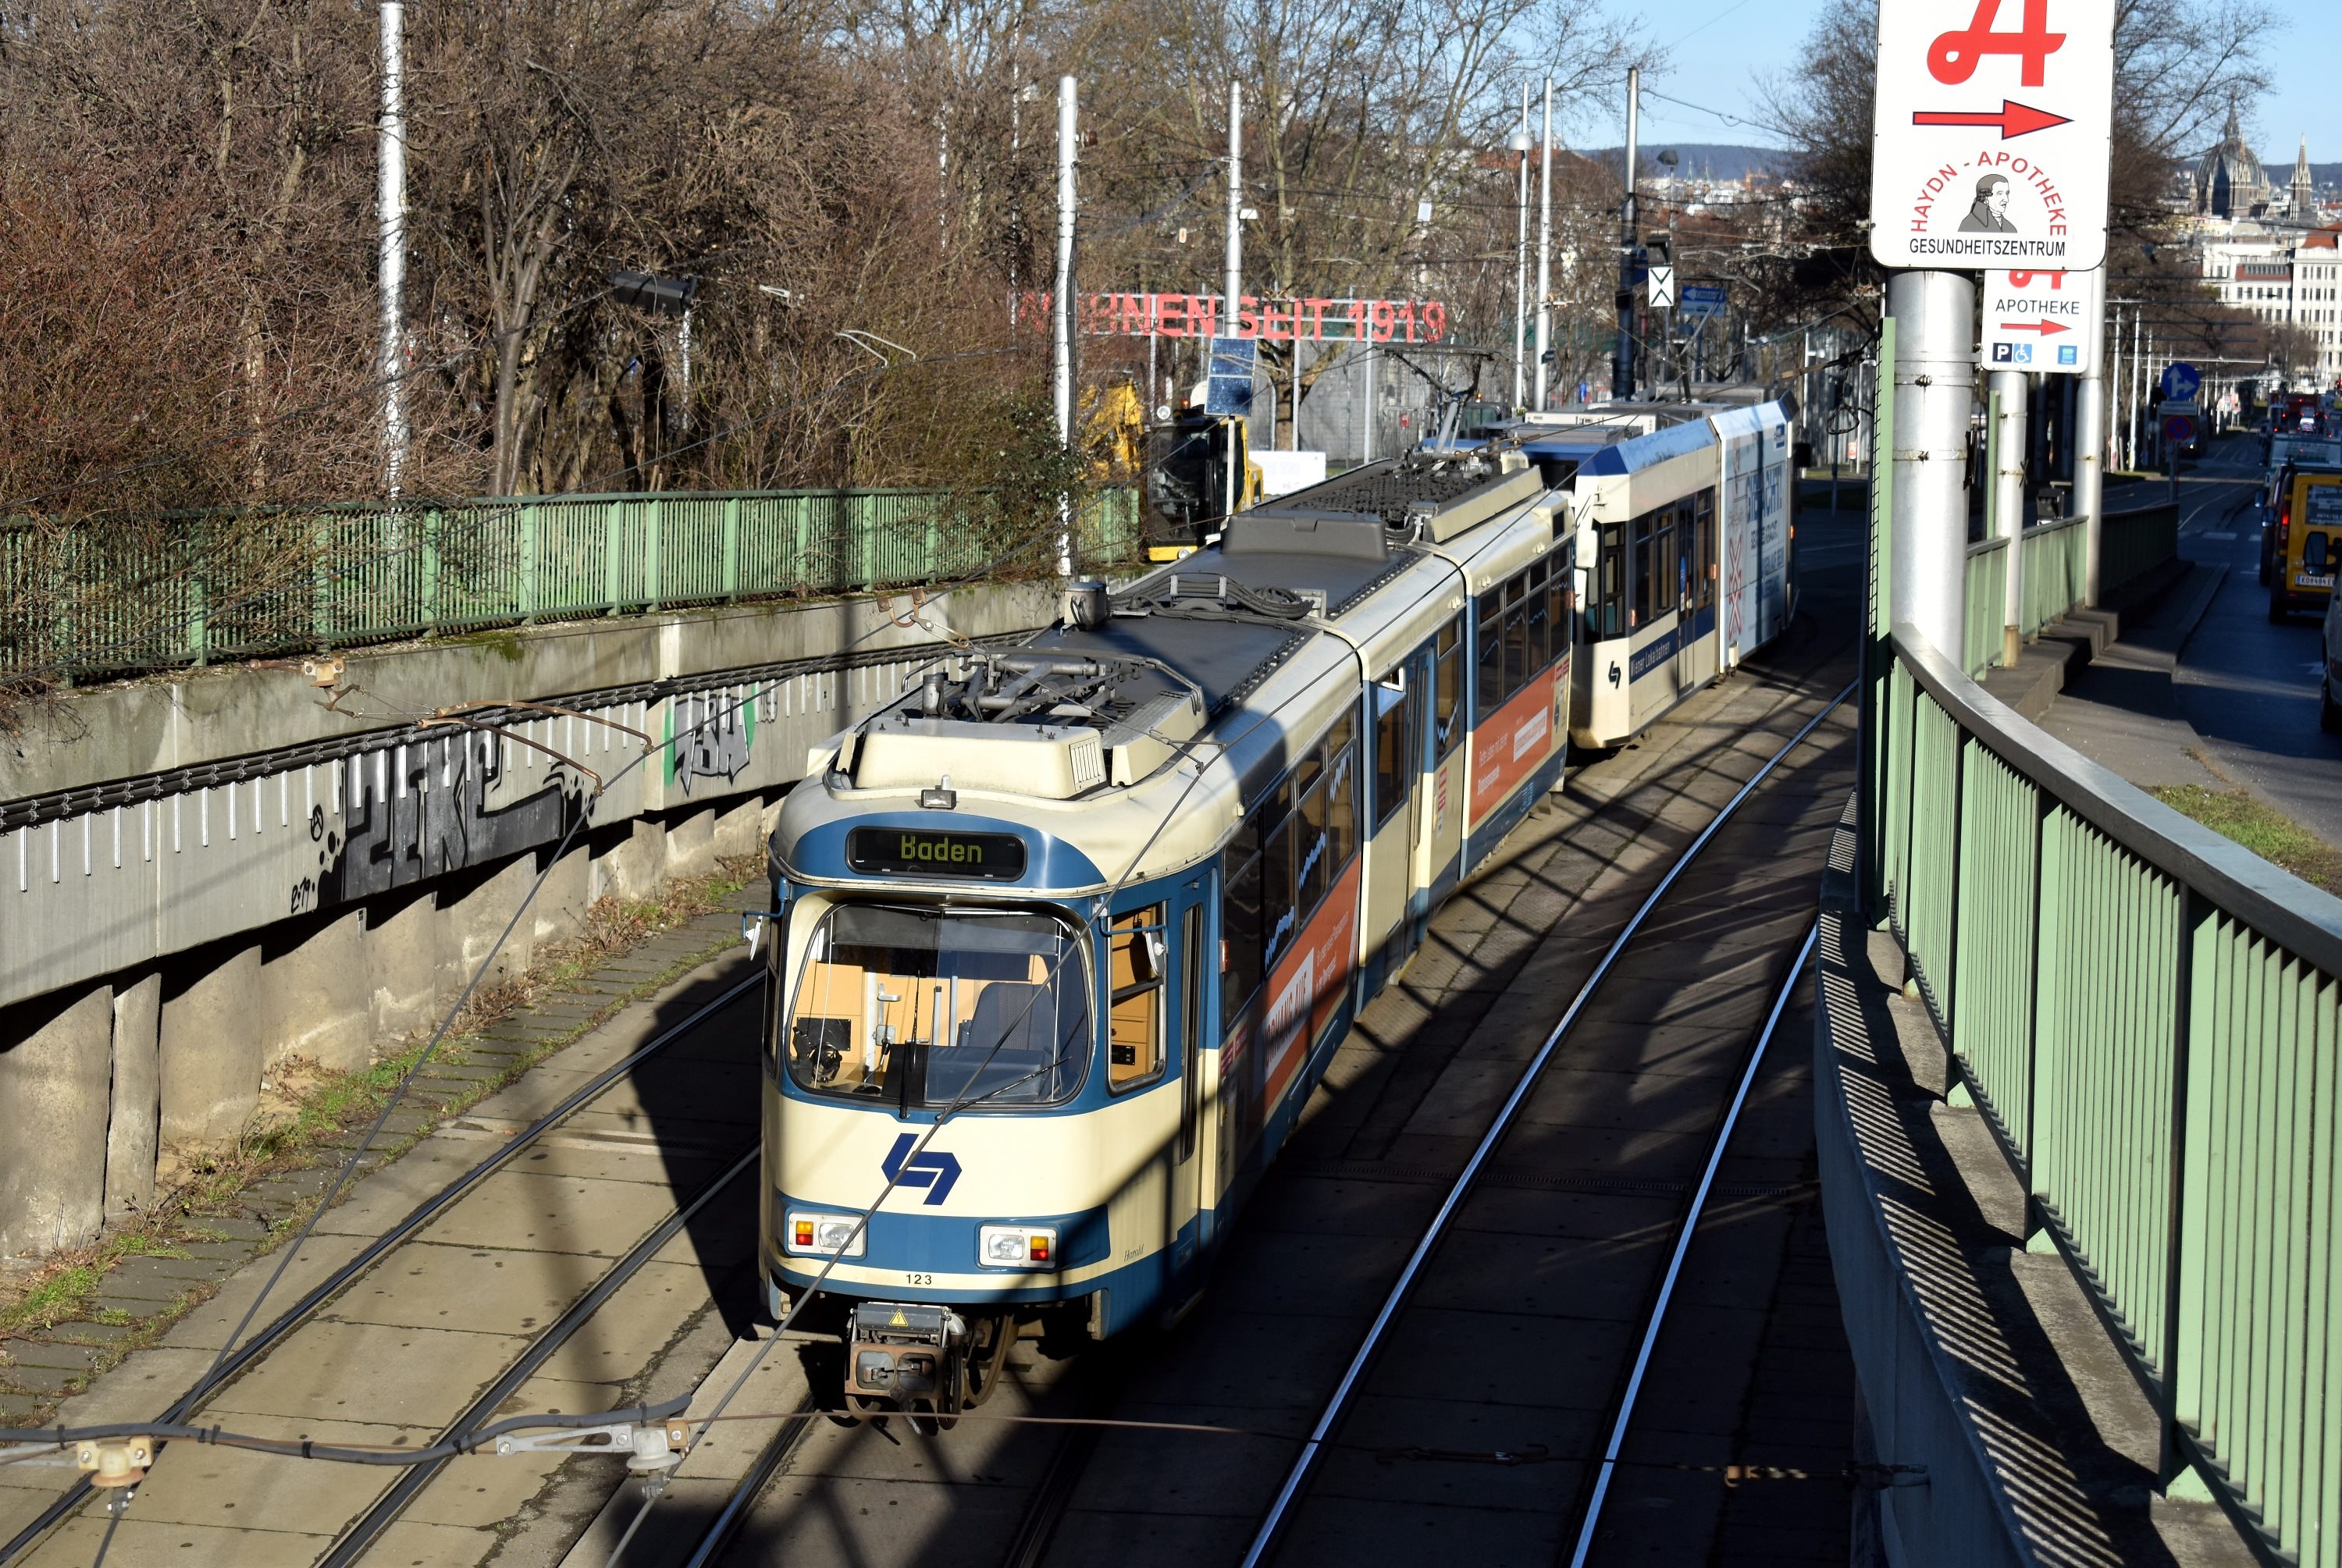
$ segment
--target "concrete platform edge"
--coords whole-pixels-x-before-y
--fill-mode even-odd
[[[1885,1196],[1863,1158],[1841,1060],[1873,1050],[1851,979],[1866,963],[1857,878],[1840,868],[1857,864],[1850,811],[1824,873],[1816,986],[1815,1116],[1825,1219],[1845,1325],[1856,1364],[1860,1413],[1857,1450],[1865,1461],[1924,1467],[1923,1484],[1854,1491],[1856,1568],[1974,1568],[2029,1563],[2008,1498],[1999,1488],[1979,1435],[1965,1417],[1959,1380],[1920,1300],[1882,1206]]]

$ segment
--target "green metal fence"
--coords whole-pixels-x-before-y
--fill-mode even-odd
[[[1048,570],[1051,554],[1033,528],[1001,525],[938,490],[810,490],[515,498],[398,507],[354,504],[294,512],[195,514],[139,523],[0,524],[0,676],[65,679],[517,624],[776,596],[819,596],[975,578],[996,565],[1014,576]],[[1079,548],[1085,561],[1121,563],[1139,557],[1137,492],[1117,486],[1095,493],[1081,521]]]
[[[2087,536],[2084,519],[2077,517],[2037,524],[2025,530],[2022,538],[2022,606],[2017,623],[2024,636],[2033,637],[2044,627],[2085,599]]]
[[[2003,649],[2005,620],[2007,538],[1990,537],[1968,546],[1965,580],[1964,654],[1969,674],[1979,676],[1999,662]]]
[[[1864,880],[1875,915],[1892,921],[1934,1019],[2030,1200],[2028,1228],[2062,1253],[2106,1312],[2165,1419],[2164,1478],[2178,1483],[2191,1463],[2286,1554],[2312,1568],[2342,1566],[2342,1318],[2335,1235],[2342,1143],[2342,904],[2179,815],[2054,740],[1995,700],[1907,627],[1890,626],[1886,585],[1893,545],[1889,485],[1874,490],[1873,588],[1865,644]],[[1881,348],[1880,409],[1891,409],[1892,330]]]

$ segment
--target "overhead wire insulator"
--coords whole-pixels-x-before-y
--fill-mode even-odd
[[[76,1467],[86,1475],[92,1486],[99,1488],[130,1488],[142,1482],[153,1462],[154,1445],[152,1438],[142,1435],[121,1438],[84,1440],[75,1445]]]

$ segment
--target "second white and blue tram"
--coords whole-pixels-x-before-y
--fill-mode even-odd
[[[1239,1206],[1286,1138],[1358,1008],[1409,960],[1436,906],[1561,777],[1587,648],[1576,644],[1579,549],[1659,503],[1645,473],[1676,474],[1680,425],[1584,451],[1563,484],[1517,441],[1369,465],[1230,520],[1219,542],[1116,591],[1076,594],[1064,623],[1016,646],[964,652],[827,746],[784,805],[771,845],[776,924],[766,1044],[762,1260],[776,1309],[816,1282],[842,1303],[848,1398],[944,1414],[985,1397],[1022,1322],[1055,1316],[1100,1337],[1184,1310]],[[1711,433],[1709,494],[1721,481],[1723,412],[1694,422]]]

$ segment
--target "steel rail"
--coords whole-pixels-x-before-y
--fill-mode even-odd
[[[764,981],[762,970],[734,984],[606,1070],[415,1208],[203,1375],[156,1419],[165,1423],[183,1423],[208,1395],[251,1363],[386,1253],[514,1159],[540,1136],[566,1119],[646,1059],[661,1052]],[[0,1568],[15,1561],[74,1513],[93,1489],[83,1477],[0,1547]]]
[[[1611,943],[1540,1048],[1529,1060],[1403,1267],[1328,1402],[1304,1443],[1243,1559],[1244,1568],[1259,1568],[1274,1547],[1304,1486],[1426,1264],[1563,1039],[1574,1029],[1594,994],[1653,910],[1717,833],[1771,773],[1859,688],[1859,680],[1848,683],[1756,770],[1684,850]]]
[[[1652,1308],[1600,1463],[1569,1568],[1585,1568],[1639,1393],[1696,1231],[1737,1122],[1778,1021],[1795,992],[1817,944],[1818,919],[1807,932],[1749,1054],[1736,1088],[1716,1133],[1705,1168],[1685,1213],[1656,1299]]]
[[[702,1536],[684,1568],[705,1568],[732,1542],[747,1515],[748,1509],[812,1428],[812,1418],[821,1411],[813,1395],[807,1394],[758,1455]]]
[[[451,1440],[483,1424],[589,1321],[618,1290],[634,1278],[713,1198],[756,1165],[762,1143],[753,1141],[748,1149],[635,1245],[588,1293],[566,1309],[479,1398],[443,1432],[441,1441]],[[405,1511],[450,1461],[443,1459],[409,1467],[380,1499],[343,1533],[321,1563],[320,1568],[349,1568]]]

